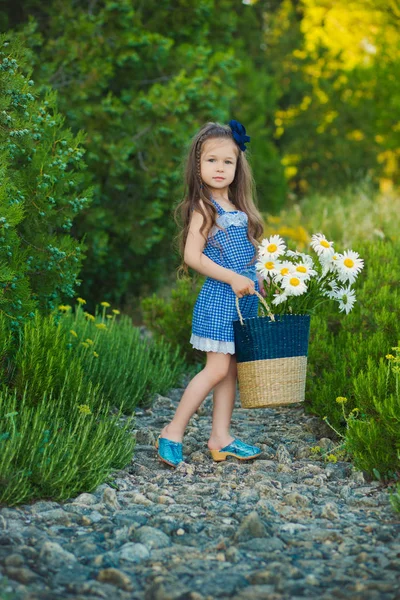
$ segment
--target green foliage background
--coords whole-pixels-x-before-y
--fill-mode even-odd
[[[86,185],[95,189],[91,207],[77,215],[71,232],[78,238],[86,234],[87,258],[83,266],[81,295],[94,302],[103,297],[135,314],[138,298],[157,291],[173,280],[178,257],[172,246],[176,230],[171,211],[182,195],[181,163],[184,150],[198,127],[207,120],[228,121],[231,117],[242,120],[251,136],[250,155],[258,188],[258,202],[263,211],[274,212],[312,190],[339,190],[349,183],[368,179],[375,187],[386,188],[398,182],[400,90],[396,76],[400,60],[399,10],[395,1],[356,0],[352,3],[311,0],[292,1],[262,0],[243,3],[239,0],[160,1],[102,0],[96,3],[54,0],[50,2],[6,0],[1,6],[0,21],[3,30],[13,30],[28,49],[35,83],[40,91],[57,90],[59,106],[73,132],[86,131]]]

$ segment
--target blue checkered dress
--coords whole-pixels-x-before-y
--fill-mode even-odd
[[[221,352],[227,354],[235,354],[234,335],[232,321],[239,319],[235,301],[236,297],[230,285],[208,276],[201,289],[193,310],[191,343],[194,348],[206,351]],[[225,267],[255,280],[255,289],[259,291],[255,265],[247,266],[255,254],[255,248],[247,238],[248,218],[246,213],[242,211],[226,211],[212,198],[218,214],[216,223],[225,228],[226,232],[216,227],[210,231],[203,253],[218,265]],[[256,317],[258,312],[258,299],[256,295],[247,295],[239,299],[239,305],[243,318]]]

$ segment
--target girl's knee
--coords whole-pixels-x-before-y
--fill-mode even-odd
[[[208,360],[205,369],[208,373],[214,384],[218,383],[222,380],[229,374],[231,366],[230,361],[230,355],[223,356],[225,357],[212,358]]]

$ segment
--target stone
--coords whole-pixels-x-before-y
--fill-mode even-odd
[[[148,526],[143,526],[136,530],[133,535],[133,540],[144,544],[148,549],[155,548],[164,548],[171,545],[171,541],[168,535],[156,528]]]
[[[257,513],[258,512],[253,511],[248,515],[244,518],[240,526],[235,535],[235,540],[240,542],[244,542],[250,540],[254,538],[261,538],[268,537],[271,533],[264,524]]]
[[[7,566],[5,570],[6,575],[10,578],[19,582],[26,585],[30,584],[38,579],[38,575],[28,568],[26,567],[19,567]]]
[[[138,543],[125,543],[120,549],[119,554],[120,558],[134,563],[138,563],[145,559],[149,558],[150,554],[149,550],[144,544]]]
[[[106,488],[103,493],[103,500],[104,504],[115,510],[119,510],[121,507],[118,501],[115,489],[111,488]]]
[[[73,563],[77,560],[73,553],[67,551],[62,548],[57,542],[53,542],[47,541],[43,545],[40,551],[39,559],[49,566],[55,568],[57,568],[69,563]]]
[[[107,568],[99,571],[97,578],[98,582],[108,583],[124,590],[128,591],[132,591],[133,587],[132,582],[129,576],[118,569],[114,568]]]
[[[389,500],[388,489],[344,461],[330,463],[309,451],[318,444],[330,448],[330,431],[320,427],[322,418],[305,416],[303,406],[286,406],[253,410],[241,410],[237,396],[232,421],[232,435],[260,446],[263,452],[260,458],[249,461],[230,460],[214,464],[207,451],[207,440],[211,430],[212,393],[189,424],[184,440],[184,462],[176,470],[158,461],[152,440],[171,418],[185,388],[177,388],[153,399],[152,410],[141,406],[136,413],[137,443],[133,459],[90,493],[84,492],[63,502],[41,500],[14,507],[0,507],[0,561],[5,576],[0,582],[0,596],[33,600],[60,600],[73,597],[79,600],[223,600],[272,600],[312,598],[354,600],[389,598],[399,595],[400,553],[400,524]]]

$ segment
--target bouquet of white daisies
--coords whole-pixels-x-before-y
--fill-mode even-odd
[[[287,249],[285,242],[279,235],[273,235],[263,240],[259,247],[256,268],[261,277],[267,303],[272,304],[272,312],[276,314],[287,313],[299,314],[306,313],[313,313],[316,307],[321,303],[332,300],[338,303],[340,311],[345,311],[347,315],[353,307],[356,299],[354,291],[351,287],[364,265],[364,261],[360,258],[358,253],[348,249],[342,253],[336,253],[333,247],[335,242],[328,241],[322,233],[313,234],[310,245],[316,254],[316,260],[307,254]]]

